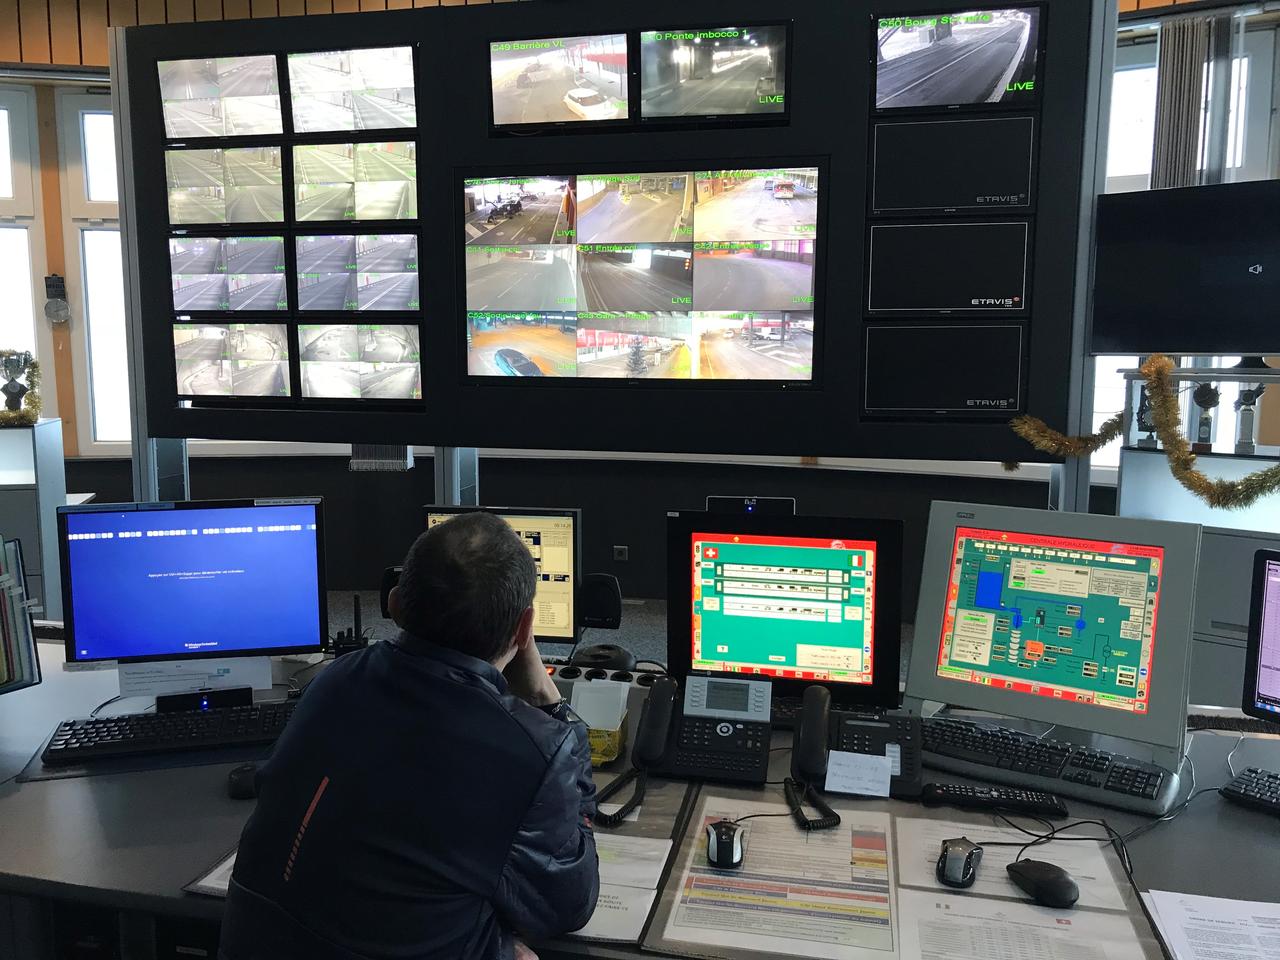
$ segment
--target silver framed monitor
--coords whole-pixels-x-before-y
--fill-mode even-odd
[[[1149,746],[1159,763],[1176,769],[1184,746],[1194,596],[1201,532],[1199,525],[976,504],[935,501],[931,510],[906,694],[908,708],[920,712],[928,700],[1115,737]]]

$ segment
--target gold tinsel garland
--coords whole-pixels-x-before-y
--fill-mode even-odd
[[[1238,509],[1249,506],[1262,497],[1280,490],[1280,465],[1256,472],[1238,480],[1211,479],[1196,468],[1196,457],[1183,433],[1177,392],[1170,375],[1176,366],[1168,356],[1157,354],[1150,357],[1140,369],[1145,381],[1150,404],[1150,417],[1169,464],[1171,473],[1182,486],[1210,506],[1225,509]],[[1120,435],[1122,430],[1122,415],[1118,415],[1105,422],[1097,434],[1085,436],[1067,436],[1052,429],[1040,419],[1028,416],[1016,417],[1011,423],[1012,430],[1040,451],[1061,457],[1078,457],[1093,453]],[[1006,469],[1017,469],[1017,464],[1006,464]]]
[[[32,426],[38,420],[42,407],[42,402],[39,394],[40,378],[40,367],[38,361],[31,357],[24,378],[29,391],[23,397],[21,408],[15,412],[4,408],[0,400],[0,428]],[[16,356],[31,356],[24,351],[0,350],[0,360]]]

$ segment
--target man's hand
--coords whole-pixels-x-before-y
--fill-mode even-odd
[[[562,699],[558,689],[548,673],[535,643],[531,641],[524,649],[520,650],[504,670],[504,676],[512,693],[534,706],[541,706],[554,703]]]
[[[534,951],[521,941],[517,939],[514,942],[514,956],[515,960],[539,960],[538,956]]]

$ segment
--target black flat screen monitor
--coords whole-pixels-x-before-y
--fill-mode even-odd
[[[1024,331],[1022,324],[884,324],[868,325],[865,340],[864,413],[875,416],[926,416],[944,414],[978,418],[1004,417],[1023,408]]]
[[[1031,104],[1038,97],[1040,52],[1040,7],[1008,7],[876,17],[875,55],[875,105],[877,109],[937,109]]]
[[[1280,181],[1272,180],[1104,195],[1098,198],[1097,242],[1090,352],[1121,355],[1160,352],[1213,355],[1280,353],[1280,329],[1276,306],[1280,299]]]
[[[463,181],[463,258],[466,308],[466,372],[471,377],[502,377],[693,381],[812,381],[813,372],[817,254],[821,241],[819,167],[798,164],[725,170],[659,170],[472,178]]]
[[[1248,632],[1242,710],[1248,715],[1275,723],[1280,731],[1280,551],[1259,550],[1255,555],[1250,617]]]
[[[789,26],[785,24],[746,26],[681,27],[671,29],[647,30],[640,32],[640,111],[642,120],[684,118],[703,119],[717,117],[779,117],[787,114],[787,89]]]
[[[108,504],[58,508],[57,517],[67,661],[148,661],[277,655],[320,652],[327,635],[322,505],[318,497],[251,500]]]
[[[975,119],[958,119],[875,123],[873,130],[872,182],[872,214],[992,210],[1028,210],[1032,205],[1032,182],[1035,118],[1018,116]]]
[[[40,600],[28,594],[29,586],[23,563],[21,540],[0,540],[0,696],[39,684],[42,678],[39,654],[34,632],[33,612]]]
[[[627,35],[622,33],[495,41],[489,45],[492,119],[494,127],[599,123],[629,119],[630,73]]]
[[[941,222],[902,224],[873,224],[870,230],[868,309],[871,314],[947,314],[951,313],[1020,314],[1028,308],[1029,223],[1025,221],[1000,222]]]
[[[838,702],[892,707],[897,705],[899,668],[902,523],[894,520],[724,514],[685,512],[668,515],[668,665],[672,675],[682,679],[692,672],[770,680],[776,695],[801,695],[805,687],[817,683],[829,687]]]
[[[424,507],[427,530],[460,514],[482,511],[495,514],[513,528],[532,553],[537,569],[537,582],[534,600],[534,632],[536,640],[557,643],[574,643],[578,635],[577,594],[581,578],[580,509],[560,509],[503,507],[464,507],[429,505]]]

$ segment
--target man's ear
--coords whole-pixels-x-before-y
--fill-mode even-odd
[[[398,626],[403,628],[402,620],[403,604],[399,586],[397,585],[390,590],[387,599],[387,608],[393,622]]]
[[[533,629],[534,611],[532,606],[525,609],[518,620],[513,639],[517,650],[524,651],[529,645],[534,643],[534,633]]]

